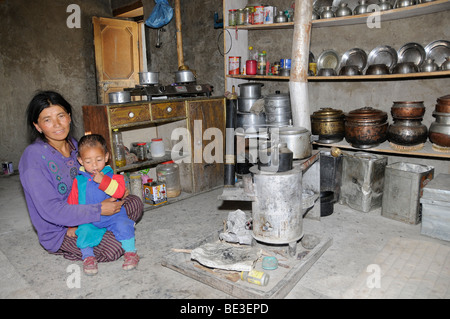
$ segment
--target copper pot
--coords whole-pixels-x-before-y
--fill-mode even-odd
[[[311,130],[313,135],[319,135],[319,139],[318,142],[323,143],[333,143],[341,141],[345,135],[345,115],[341,110],[337,110],[332,108],[321,108],[319,111],[315,112],[311,115]]]
[[[425,107],[422,101],[398,101],[393,103],[391,110],[392,117],[395,119],[420,119],[424,117],[425,111]]]
[[[437,103],[435,109],[436,112],[445,113],[450,113],[450,94],[441,97],[437,99]]]
[[[346,141],[356,148],[368,148],[375,147],[387,140],[387,131],[388,127],[387,118],[387,113],[370,107],[364,107],[352,111],[346,114],[345,125],[345,137]]]

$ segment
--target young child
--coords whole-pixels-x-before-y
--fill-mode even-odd
[[[78,160],[81,165],[77,176],[74,180],[71,192],[68,198],[68,204],[89,204],[100,203],[104,200],[111,197],[119,199],[123,197],[126,189],[124,179],[122,175],[114,175],[111,166],[106,166],[109,156],[105,140],[101,135],[93,134],[82,137],[78,144]],[[126,270],[134,269],[137,265],[139,261],[139,257],[136,252],[135,245],[135,236],[134,221],[128,218],[124,206],[119,213],[111,216],[101,216],[100,221],[90,224],[84,224],[70,230],[77,235],[77,245],[80,249],[82,253],[83,265],[84,272],[88,275],[95,275],[98,271],[98,263],[94,254],[94,247],[100,243],[105,232],[108,230],[112,232],[118,241],[120,241],[125,252],[122,268]]]

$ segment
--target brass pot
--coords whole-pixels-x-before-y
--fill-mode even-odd
[[[318,135],[319,137],[318,142],[323,143],[333,143],[341,141],[345,135],[345,115],[341,110],[337,110],[332,108],[321,108],[319,111],[315,112],[311,116],[311,130],[313,135]]]
[[[365,107],[351,111],[346,115],[345,126],[345,140],[354,147],[363,149],[368,148],[375,147],[387,140],[387,132],[388,126],[387,117],[387,113],[370,107]]]

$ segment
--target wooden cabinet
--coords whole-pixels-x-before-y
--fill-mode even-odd
[[[183,192],[196,193],[214,188],[223,184],[223,156],[214,157],[214,161],[209,161],[209,157],[204,155],[210,153],[219,155],[224,144],[225,130],[225,98],[221,97],[214,98],[202,98],[180,99],[148,102],[144,101],[121,104],[89,105],[83,106],[83,118],[85,134],[102,134],[106,139],[113,158],[114,154],[112,147],[112,129],[127,130],[155,126],[186,119],[186,130],[188,139],[189,150],[177,155],[177,159],[182,159],[180,170]],[[115,172],[134,171],[155,166],[160,163],[172,159],[172,154],[169,150],[164,157],[136,163],[119,168],[116,167],[114,161],[109,161]],[[210,136],[209,132],[214,132],[214,136]],[[217,149],[211,146],[217,144]]]

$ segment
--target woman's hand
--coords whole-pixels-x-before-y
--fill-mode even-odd
[[[118,201],[114,198],[109,198],[102,201],[101,206],[101,215],[108,216],[114,215],[115,214],[119,212],[123,204],[123,201]]]
[[[73,237],[74,238],[78,236],[75,233],[75,232],[77,229],[77,227],[68,227],[66,235],[69,237]]]

